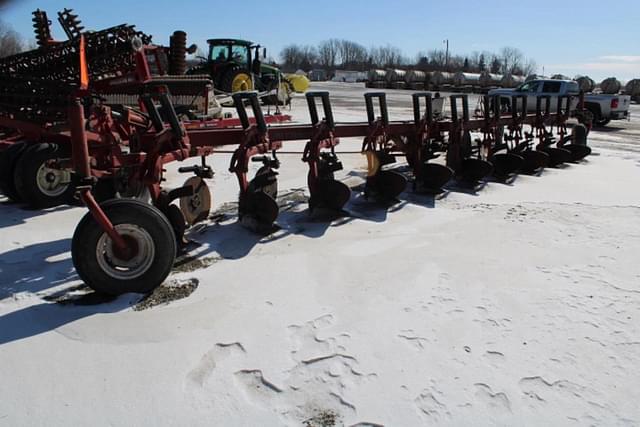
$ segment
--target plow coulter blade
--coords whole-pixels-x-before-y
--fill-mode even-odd
[[[429,163],[423,163],[422,180],[422,184],[425,190],[436,193],[442,192],[442,187],[450,181],[454,174],[452,169],[444,165]]]
[[[573,157],[571,152],[567,149],[563,148],[547,147],[543,149],[549,156],[549,167],[555,167],[563,163],[571,162]]]
[[[490,161],[493,166],[493,173],[495,177],[501,180],[504,180],[521,170],[524,164],[524,158],[519,155],[511,153],[499,153],[493,155],[490,159]]]
[[[522,171],[527,174],[534,174],[541,170],[549,164],[549,155],[543,151],[533,150],[527,150],[520,153],[524,160]]]
[[[370,192],[372,195],[384,201],[390,201],[395,199],[405,190],[407,182],[406,177],[398,172],[387,170],[383,170],[371,177],[367,178],[366,188],[368,193]]]
[[[493,170],[493,165],[489,162],[483,160],[471,158],[467,158],[462,161],[462,165],[461,170],[456,174],[464,181],[470,183],[475,183],[490,175]]]
[[[571,152],[572,162],[577,162],[583,159],[591,153],[591,148],[585,145],[571,144],[563,145],[563,149],[569,150]]]
[[[323,208],[338,211],[340,211],[349,200],[351,195],[351,190],[347,185],[334,179],[326,179],[319,182],[318,185],[317,195],[310,202],[310,206],[312,209],[319,208]]]

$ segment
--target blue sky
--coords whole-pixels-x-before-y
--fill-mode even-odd
[[[347,38],[367,46],[391,44],[400,47],[407,56],[414,57],[417,52],[443,47],[442,39],[449,39],[451,51],[458,55],[483,50],[497,50],[506,45],[516,47],[537,61],[541,73],[543,65],[546,74],[587,74],[598,80],[612,75],[624,80],[640,77],[640,0],[597,1],[593,0],[531,1],[473,0],[345,1],[295,1],[289,0],[267,1],[199,1],[193,0],[155,1],[135,0],[47,1],[17,0],[0,7],[0,18],[26,37],[32,37],[31,11],[39,7],[47,11],[53,25],[54,37],[63,39],[63,33],[57,24],[56,12],[68,6],[78,12],[86,28],[98,29],[127,22],[152,35],[156,43],[166,44],[170,33],[177,28],[187,31],[192,42],[204,47],[204,40],[213,37],[236,37],[256,41],[268,47],[270,55],[277,56],[281,48],[289,43],[314,44],[328,38]]]

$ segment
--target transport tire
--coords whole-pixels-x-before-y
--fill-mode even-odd
[[[610,123],[611,120],[610,119],[597,117],[594,121],[595,124],[600,127],[603,127]]]
[[[22,201],[33,208],[42,209],[72,202],[75,189],[71,171],[62,169],[51,168],[50,163],[58,157],[69,157],[57,144],[45,143],[31,145],[18,160],[14,173],[15,188]]]
[[[90,287],[98,292],[111,295],[117,295],[130,292],[145,293],[152,291],[164,281],[170,272],[176,257],[176,240],[173,229],[167,218],[156,207],[133,199],[113,199],[101,205],[106,215],[133,250],[130,254],[124,254],[113,245],[111,240],[89,212],[82,218],[73,235],[71,251],[73,263],[80,278]]]
[[[21,200],[15,186],[14,175],[18,161],[28,147],[27,143],[21,142],[11,145],[10,147],[3,151],[0,157],[0,192],[14,202],[18,202]]]

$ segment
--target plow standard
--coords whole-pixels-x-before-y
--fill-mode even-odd
[[[161,284],[170,272],[177,254],[185,242],[184,235],[189,227],[208,218],[211,205],[211,192],[206,182],[214,173],[206,158],[224,147],[233,147],[229,170],[237,176],[240,191],[238,205],[240,222],[260,233],[269,232],[278,216],[278,152],[287,142],[301,144],[302,159],[308,166],[309,209],[341,212],[351,195],[351,189],[333,175],[342,168],[336,148],[341,138],[362,137],[362,152],[368,160],[365,198],[392,204],[411,182],[413,191],[439,194],[451,179],[473,188],[489,176],[506,182],[519,173],[538,174],[543,168],[579,161],[591,153],[586,141],[589,124],[584,115],[576,114],[582,122],[569,130],[567,122],[572,115],[572,97],[538,97],[535,114],[528,114],[526,96],[512,97],[510,111],[504,111],[499,98],[484,96],[478,114],[471,116],[467,95],[449,96],[450,119],[433,112],[442,110],[445,99],[426,92],[412,94],[414,120],[397,122],[389,118],[385,92],[365,93],[366,122],[339,123],[334,119],[329,92],[308,92],[306,96],[311,124],[286,124],[287,116],[265,116],[256,92],[239,92],[232,97],[239,119],[217,120],[182,120],[172,100],[173,91],[183,87],[172,83],[188,81],[188,94],[198,93],[211,82],[205,78],[157,78],[151,74],[149,56],[163,52],[159,48],[140,43],[140,35],[122,36],[130,42],[102,46],[116,49],[121,60],[102,62],[94,40],[100,33],[86,35],[66,16],[71,41],[47,47],[47,35],[43,32],[40,53],[60,58],[66,71],[49,76],[39,72],[41,65],[24,72],[25,65],[14,59],[13,68],[3,71],[14,80],[3,80],[1,89],[3,142],[8,148],[2,154],[3,192],[45,194],[36,205],[45,206],[61,201],[56,194],[75,194],[90,211],[78,225],[72,240],[72,257],[77,272],[89,287],[103,293],[148,292]],[[170,189],[163,186],[164,165],[194,157],[202,159],[199,165],[179,168],[179,172],[191,175],[182,187]],[[139,101],[138,108],[105,101],[105,94],[134,95]],[[402,173],[392,167],[400,156],[409,164],[409,173]],[[248,177],[250,161],[261,163],[254,177]],[[69,47],[66,53],[52,54],[60,51],[60,44]],[[6,170],[19,179],[7,179]],[[71,57],[81,59],[74,66]]]

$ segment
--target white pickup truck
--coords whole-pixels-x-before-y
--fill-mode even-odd
[[[527,95],[527,109],[530,113],[535,111],[537,102],[536,97],[540,95],[547,95],[551,97],[551,108],[554,113],[557,108],[557,96],[571,95],[575,97],[571,105],[572,111],[576,109],[578,103],[579,87],[577,82],[569,80],[532,80],[522,84],[514,89],[496,89],[489,91],[489,95],[501,95],[501,105],[510,106],[512,95]],[[600,126],[605,126],[612,120],[629,119],[630,95],[585,94],[585,108],[593,114],[593,124]]]

